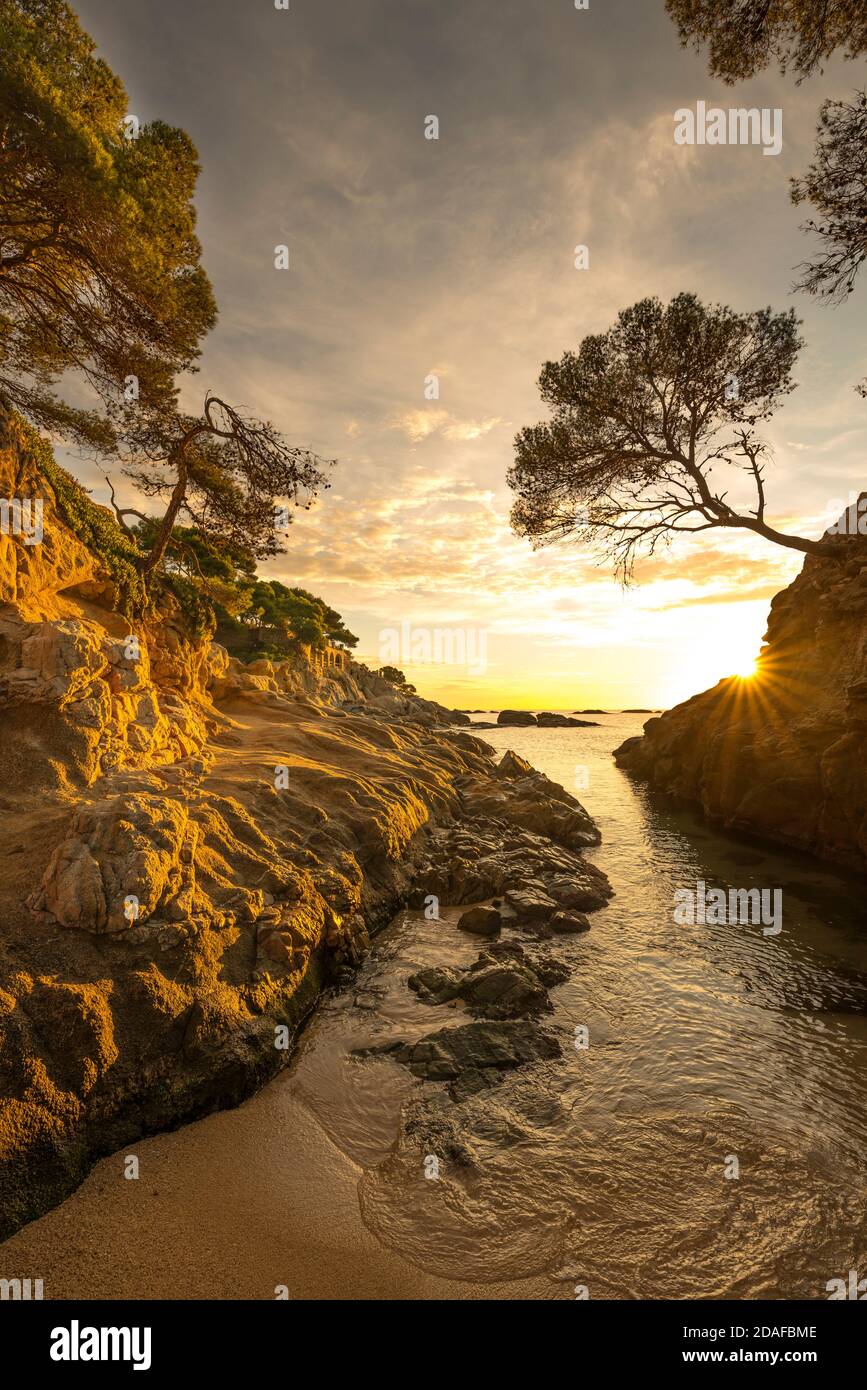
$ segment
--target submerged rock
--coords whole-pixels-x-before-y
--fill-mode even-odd
[[[569,910],[557,911],[548,921],[546,926],[555,934],[574,934],[586,932],[590,929],[590,923],[585,914]]]
[[[522,1021],[475,1021],[465,1025],[440,1030],[413,1043],[405,1043],[391,1049],[393,1057],[421,1079],[451,1081],[449,1093],[456,1099],[490,1085],[496,1085],[503,1072],[529,1063],[561,1057],[562,1050],[558,1040],[535,1023]]]
[[[569,978],[570,971],[566,965],[549,957],[530,959],[519,945],[501,943],[480,954],[476,962],[466,970],[435,968],[425,969],[410,977],[408,984],[426,1003],[441,1004],[457,999],[466,1003],[472,1012],[486,1018],[500,1019],[525,1017],[551,1011],[552,1005],[546,989]]]
[[[539,727],[599,727],[595,721],[584,720],[556,713],[544,712],[538,714],[536,721]]]

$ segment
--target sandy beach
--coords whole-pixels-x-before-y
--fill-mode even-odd
[[[0,1248],[4,1272],[43,1278],[45,1299],[276,1299],[279,1284],[287,1287],[289,1300],[352,1300],[548,1299],[565,1295],[545,1278],[508,1284],[472,1284],[433,1277],[387,1250],[364,1228],[356,1194],[360,1170],[333,1145],[308,1109],[287,1093],[288,1073],[236,1110],[215,1114],[180,1131],[140,1142],[133,1150],[141,1164],[137,1181],[123,1178],[125,1152],[101,1161],[71,1199],[22,1230]]]

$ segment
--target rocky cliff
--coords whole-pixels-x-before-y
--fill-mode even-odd
[[[614,754],[619,765],[661,791],[700,806],[712,821],[810,852],[819,857],[862,871],[867,870],[867,538],[857,534],[858,511],[852,507],[845,527],[832,537],[840,560],[807,557],[798,579],[773,599],[766,635],[755,675],[748,679],[730,678],[646,724],[643,736],[628,740]]]
[[[286,1046],[326,982],[349,970],[376,931],[415,893],[466,903],[509,889],[556,907],[598,908],[611,894],[603,873],[580,859],[582,847],[599,841],[594,824],[574,799],[514,756],[495,764],[487,744],[451,724],[468,723],[431,702],[405,696],[355,662],[343,671],[305,659],[242,666],[206,637],[194,637],[169,594],[142,618],[140,583],[128,542],[111,514],[91,502],[28,429],[0,414],[0,499],[42,501],[42,538],[18,533],[10,507],[0,534],[0,736],[5,766],[0,791],[0,1238],[66,1195],[98,1156],[217,1107],[235,1103],[286,1061]]]

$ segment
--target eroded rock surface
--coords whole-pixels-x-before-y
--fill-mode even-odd
[[[0,536],[0,725],[7,775],[0,789],[0,1237],[67,1195],[96,1158],[145,1134],[239,1101],[286,1061],[285,1046],[328,982],[352,968],[377,930],[415,893],[437,893],[442,903],[482,904],[506,889],[541,883],[559,908],[599,906],[611,894],[603,873],[581,859],[581,846],[599,842],[595,825],[579,803],[512,753],[495,763],[490,748],[440,705],[404,695],[349,659],[327,669],[302,647],[290,662],[240,664],[217,643],[189,636],[178,608],[167,598],[149,618],[132,624],[115,610],[116,582],[104,559],[73,534],[35,460],[0,410],[0,496],[35,491],[44,499],[44,543],[29,549],[19,536]],[[528,1047],[505,1035],[468,1034],[462,1069],[494,1070]],[[112,540],[116,523],[106,511],[100,522]]]

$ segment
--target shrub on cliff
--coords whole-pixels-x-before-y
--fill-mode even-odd
[[[408,682],[403,672],[392,666],[387,665],[379,669],[377,673],[380,677],[396,687],[403,694],[416,694],[416,687]]]
[[[248,588],[243,588],[243,598],[230,613],[223,604],[218,606],[219,622],[218,637],[232,653],[249,661],[264,656],[277,660],[286,659],[299,643],[319,650],[330,644],[351,648],[357,646],[358,638],[348,630],[339,614],[321,599],[301,588],[284,586],[280,581],[258,579]]]
[[[39,471],[51,487],[60,518],[89,551],[99,559],[113,582],[115,608],[130,619],[140,616],[148,607],[148,597],[140,567],[142,556],[134,537],[117,524],[107,509],[96,504],[73,476],[56,462],[51,445],[28,423],[19,416],[13,416],[23,446],[32,456]]]
[[[194,635],[214,632],[230,653],[248,661],[265,657],[280,661],[293,653],[299,643],[319,649],[331,644],[353,649],[359,639],[349,631],[340,615],[323,600],[308,591],[256,576],[256,557],[243,546],[182,525],[173,529],[157,579],[157,586],[166,585],[176,597]],[[143,518],[132,533],[142,553],[148,553],[160,524],[156,518]]]

